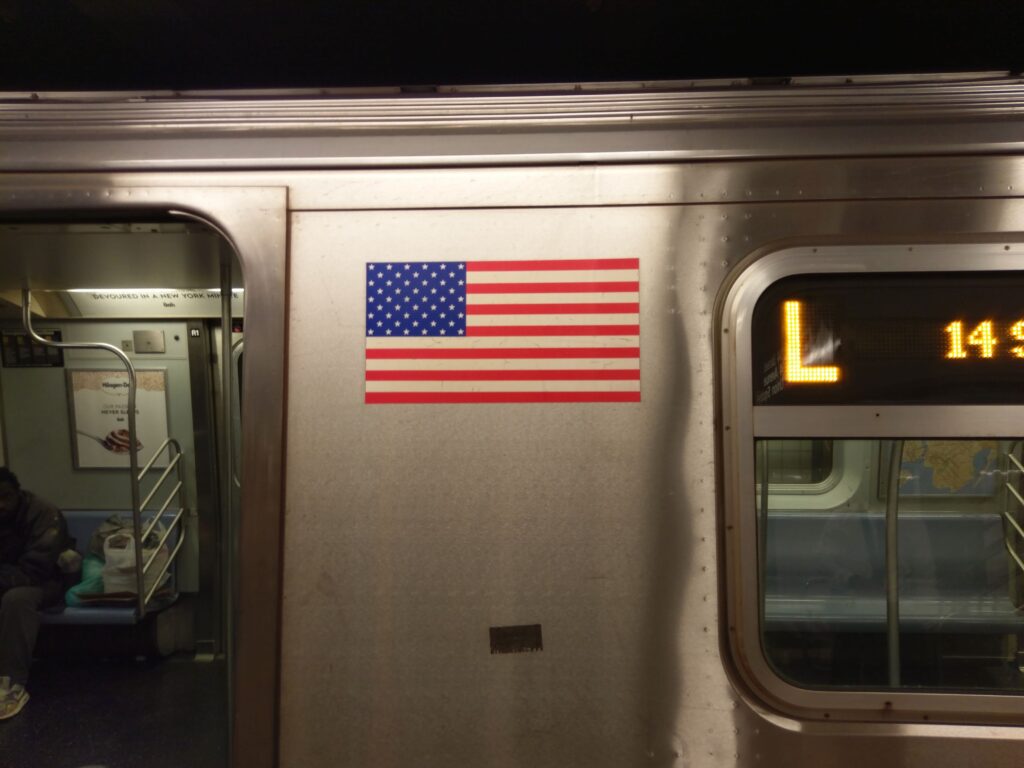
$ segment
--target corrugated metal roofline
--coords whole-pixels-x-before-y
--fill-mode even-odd
[[[484,122],[514,125],[579,124],[728,120],[737,117],[758,120],[828,117],[914,117],[972,112],[980,116],[1013,114],[1024,108],[1024,79],[1002,73],[978,73],[974,75],[941,75],[930,79],[872,78],[865,85],[852,78],[808,78],[783,85],[655,83],[534,86],[507,86],[500,92],[481,87],[437,89],[426,94],[420,91],[344,89],[336,91],[197,92],[58,94],[0,94],[0,131],[89,129],[154,130],[233,129],[283,131],[295,129],[370,130],[422,128],[446,129],[473,128]]]
[[[305,99],[351,97],[365,98],[433,94],[482,94],[501,95],[518,94],[593,93],[727,89],[788,85],[798,87],[810,86],[920,84],[991,81],[1004,81],[1014,76],[1006,71],[965,72],[808,76],[769,78],[706,78],[651,81],[619,81],[460,85],[456,84],[429,86],[368,86],[364,87],[178,90],[59,91],[36,91],[0,92],[0,101],[16,103],[85,102],[113,102],[193,99],[200,100]]]

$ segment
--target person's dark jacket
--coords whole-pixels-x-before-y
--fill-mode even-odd
[[[57,563],[61,553],[69,547],[70,542],[66,520],[56,507],[28,491],[22,490],[19,494],[19,504],[17,510],[9,515],[0,516],[0,595],[13,587],[30,586],[51,586],[62,579]]]

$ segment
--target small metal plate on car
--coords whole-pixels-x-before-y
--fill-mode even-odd
[[[538,652],[543,650],[541,627],[540,623],[533,625],[526,625],[495,627],[490,627],[490,638],[491,654],[521,653],[528,652]]]
[[[136,353],[164,353],[166,350],[164,332],[151,330],[137,330],[133,332],[133,340]]]

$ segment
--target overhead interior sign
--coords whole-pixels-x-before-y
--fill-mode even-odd
[[[221,294],[219,290],[137,289],[98,289],[89,291],[81,290],[66,292],[63,296],[73,314],[77,312],[82,317],[108,318],[117,317],[175,318],[186,317],[212,318],[221,316]],[[243,316],[243,291],[237,289],[232,292],[232,316]]]

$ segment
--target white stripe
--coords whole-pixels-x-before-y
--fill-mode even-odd
[[[440,360],[406,359],[367,359],[366,370],[557,370],[639,370],[639,358],[592,358],[568,359],[556,358],[554,359],[444,359]]]
[[[580,337],[564,336],[536,337],[366,337],[366,348],[372,349],[418,348],[425,349],[459,349],[463,348],[486,349],[509,349],[557,347],[590,348],[599,349],[609,347],[639,347],[639,338],[635,335],[623,335],[621,336],[584,336]]]
[[[639,293],[634,292],[552,293],[525,293],[471,294],[466,301],[467,306],[482,304],[494,304],[499,303],[514,304],[593,303],[639,303]]]
[[[634,313],[623,313],[621,314],[557,314],[535,315],[472,315],[467,318],[467,327],[512,326],[547,326],[570,325],[639,325],[639,315]]]
[[[467,284],[510,283],[595,282],[619,282],[628,281],[637,282],[639,278],[639,269],[606,270],[572,270],[560,271],[556,270],[504,271],[472,271],[467,274]]]
[[[503,391],[518,392],[610,391],[621,392],[632,392],[641,390],[639,380],[629,381],[510,381],[485,382],[463,381],[453,382],[411,381],[407,382],[377,381],[366,381],[366,392],[499,392]]]

